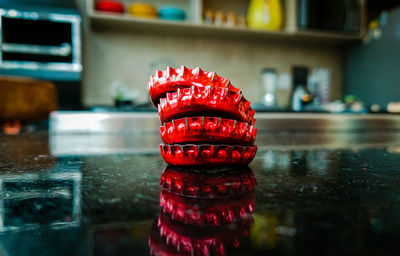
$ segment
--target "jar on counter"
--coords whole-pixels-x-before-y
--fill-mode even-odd
[[[277,82],[277,77],[276,70],[273,68],[266,68],[261,71],[262,75],[262,82],[264,90],[264,94],[262,100],[263,104],[267,106],[275,106],[276,104],[276,98],[275,94]]]

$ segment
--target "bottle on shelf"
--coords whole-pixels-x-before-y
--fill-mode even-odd
[[[247,26],[247,21],[245,16],[244,15],[240,15],[238,19],[238,27],[241,28],[246,28]]]
[[[238,21],[237,22],[237,17],[234,13],[230,12],[226,15],[226,21],[225,25],[228,27],[237,27]]]
[[[208,25],[213,25],[214,23],[214,11],[210,9],[207,9],[204,14],[204,23]]]
[[[223,26],[225,23],[225,14],[221,11],[216,11],[215,15],[214,24],[217,26]]]
[[[249,5],[248,12],[247,20],[248,22],[248,26],[253,29],[272,30],[279,30],[282,28],[283,20],[283,16],[281,0],[251,0]]]

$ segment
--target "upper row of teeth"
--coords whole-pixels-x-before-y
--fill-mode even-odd
[[[175,69],[171,67],[166,67],[168,68],[164,71],[158,70],[157,69],[155,78],[168,77],[175,75],[182,76],[188,73],[190,71],[192,72],[190,73],[196,77],[197,77],[204,74],[211,80],[217,79],[219,76],[214,72],[207,72],[202,70],[201,68],[197,67],[193,69],[190,69],[184,66],[180,66],[182,67]]]
[[[169,67],[167,67],[166,71],[156,70],[156,75],[151,77],[151,83],[155,78],[155,80],[162,79],[169,77],[175,78],[176,77],[181,77],[187,74],[191,74],[192,76],[196,78],[201,77],[199,76],[204,77],[204,76],[208,78],[210,82],[216,81],[222,79],[224,84],[225,82],[225,87],[229,86],[230,85],[230,81],[228,79],[224,79],[216,74],[215,72],[208,72],[204,71],[198,67],[194,69],[189,69],[184,66],[179,67],[181,68],[176,69]]]
[[[192,86],[189,88],[178,88],[176,92],[167,93],[165,98],[161,98],[160,100],[160,104],[163,105],[168,101],[171,101],[175,99],[180,99],[184,94],[190,90],[190,94],[186,96],[193,97],[195,94],[197,90],[198,92],[199,88],[200,87]],[[210,85],[200,88],[202,89],[207,88],[201,92],[205,93],[203,98],[207,98],[212,96],[214,91],[215,90],[222,89],[224,90],[222,94],[218,96],[222,95],[224,99],[230,98],[229,96],[228,98],[229,89],[227,88],[214,87]],[[239,101],[243,99],[244,99],[242,94],[241,91],[237,93],[234,93],[238,95],[235,99],[235,103],[241,102]]]

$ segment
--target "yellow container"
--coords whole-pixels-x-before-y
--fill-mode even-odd
[[[283,23],[283,14],[281,0],[251,0],[249,5],[247,18],[248,22],[248,27],[253,29],[272,30],[281,30]]]
[[[136,3],[130,5],[128,11],[130,14],[131,15],[136,17],[151,18],[157,18],[158,16],[158,12],[156,8],[152,5],[143,3]]]

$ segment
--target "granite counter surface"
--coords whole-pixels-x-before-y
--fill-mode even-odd
[[[152,253],[158,255],[336,255],[400,255],[400,135],[395,133],[333,134],[283,133],[271,134],[259,134],[257,141],[261,148],[248,168],[227,168],[207,169],[167,168],[157,150],[158,135],[114,135],[126,142],[115,152],[85,154],[85,152],[54,154],[48,132],[34,132],[11,136],[0,135],[0,255],[148,255]],[[183,184],[177,184],[182,174],[201,181],[195,184],[198,192],[194,197],[183,196],[169,188],[160,190],[160,177],[165,170],[169,174],[175,189]],[[206,181],[210,176],[232,188],[232,180],[239,182],[239,189],[233,189],[222,195],[218,194],[222,187]],[[249,177],[254,178],[254,184],[246,183]],[[204,193],[213,198],[204,199],[200,193]],[[185,216],[179,219],[182,208]],[[149,150],[135,150],[144,147]]]

